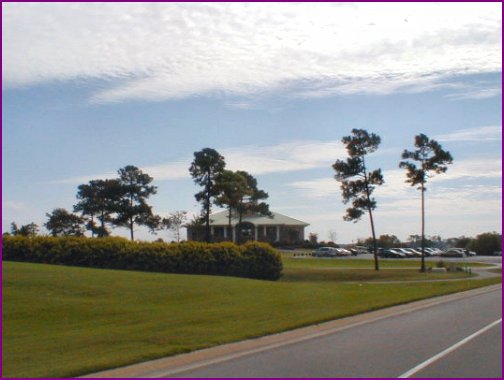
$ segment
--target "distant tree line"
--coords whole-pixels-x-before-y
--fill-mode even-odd
[[[129,165],[118,170],[118,178],[108,179],[96,179],[78,186],[76,195],[77,201],[71,212],[63,208],[56,208],[50,213],[46,213],[47,221],[44,225],[52,236],[83,236],[87,230],[94,237],[100,238],[110,236],[112,228],[121,227],[129,229],[130,240],[134,240],[135,226],[146,226],[152,234],[162,230],[168,230],[172,232],[177,242],[181,240],[181,230],[187,222],[187,211],[175,211],[165,218],[155,214],[152,207],[148,202],[150,197],[157,193],[157,187],[152,184],[153,178],[135,166]],[[266,192],[258,188],[257,180],[247,172],[226,170],[224,158],[215,149],[207,148],[195,153],[189,170],[196,184],[203,188],[195,194],[195,199],[203,205],[200,216],[193,219],[191,226],[205,226],[207,243],[211,241],[210,230],[211,205],[222,207],[228,209],[230,225],[232,212],[237,213],[240,224],[245,213],[252,212],[270,215],[269,205],[262,201],[269,197]],[[40,228],[35,223],[19,226],[12,222],[10,235],[37,236]]]
[[[105,237],[110,235],[110,228],[124,227],[129,230],[131,240],[134,240],[135,226],[146,226],[152,233],[164,229],[172,231],[179,242],[180,238],[180,231],[187,218],[187,211],[176,211],[163,218],[153,212],[152,206],[148,205],[148,198],[157,192],[157,187],[152,185],[153,178],[135,166],[129,165],[118,170],[118,177],[113,179],[97,179],[78,186],[76,195],[77,201],[71,212],[63,208],[56,208],[50,213],[46,213],[47,221],[44,225],[52,236],[84,236],[85,232],[89,231],[92,237]],[[36,236],[39,231],[38,225],[32,223],[18,227],[13,221],[10,234],[25,236]]]

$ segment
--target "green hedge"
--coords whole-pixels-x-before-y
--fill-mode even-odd
[[[282,264],[280,255],[270,246],[264,243],[250,242],[240,246],[228,242],[211,244],[195,242],[172,243],[146,242],[131,242],[122,238],[46,237],[36,237],[30,238],[18,236],[2,236],[2,260],[55,264],[101,268],[136,270],[159,272],[194,274],[224,275],[259,279],[276,280],[281,276]]]

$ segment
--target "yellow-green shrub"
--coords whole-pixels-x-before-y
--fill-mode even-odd
[[[281,276],[282,264],[280,255],[268,244],[262,243],[250,242],[242,246],[227,242],[210,244],[197,242],[172,243],[168,244],[157,242],[131,242],[122,238],[112,237],[99,239],[80,237],[36,237],[30,238],[19,236],[3,236],[2,241],[2,260],[30,262],[104,268],[192,274],[224,275],[262,279],[275,280]]]

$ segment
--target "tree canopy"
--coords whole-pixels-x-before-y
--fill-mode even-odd
[[[247,179],[238,172],[234,172],[229,170],[222,170],[216,178],[216,189],[217,195],[215,199],[215,205],[228,208],[228,223],[231,227],[232,210],[237,210],[244,197],[250,193],[248,186]]]
[[[100,179],[96,180],[92,180],[87,184],[78,185],[77,199],[80,201],[74,207],[74,212],[80,212],[83,218],[87,219],[86,228],[91,231],[92,236],[104,237],[109,235],[110,231],[107,227],[107,223],[113,222],[113,215],[117,210],[119,202],[123,192],[120,182],[116,179]],[[99,225],[96,224],[95,217],[99,220]]]
[[[273,215],[269,210],[269,206],[266,202],[261,202],[269,197],[268,193],[258,188],[257,179],[247,172],[245,171],[237,171],[236,173],[244,178],[246,185],[245,192],[242,193],[237,206],[237,209],[239,217],[239,224],[242,220],[243,214],[248,213],[258,213],[262,215],[269,216]]]
[[[53,236],[83,236],[84,232],[84,222],[82,218],[74,214],[69,212],[63,208],[55,208],[51,213],[47,213],[48,221],[44,225],[51,234]]]
[[[174,211],[176,212],[170,213],[168,217],[161,220],[161,227],[168,230],[172,231],[174,234],[177,242],[179,242],[181,233],[180,232],[181,228],[183,227],[187,220],[187,211]]]
[[[399,162],[399,167],[406,169],[406,182],[413,186],[420,185],[416,188],[421,191],[421,234],[422,238],[421,249],[422,253],[421,262],[421,271],[425,272],[425,254],[424,250],[425,246],[425,198],[424,194],[426,190],[426,185],[427,179],[435,173],[439,174],[446,172],[448,164],[452,163],[453,159],[450,153],[442,149],[441,145],[437,141],[430,139],[424,134],[420,134],[415,137],[414,145],[416,149],[412,151],[404,150],[402,154],[403,161]]]
[[[216,150],[209,148],[205,148],[200,151],[194,153],[194,159],[189,169],[189,171],[195,183],[203,187],[201,191],[195,194],[196,200],[202,204],[202,215],[205,221],[205,237],[207,242],[211,242],[210,225],[210,216],[212,200],[219,195],[219,190],[216,185],[216,180],[219,175],[224,170],[225,166],[224,157],[219,154]]]
[[[383,177],[380,169],[370,171],[365,162],[365,156],[377,150],[381,140],[379,136],[362,129],[353,129],[351,136],[344,137],[342,141],[345,146],[349,157],[345,160],[338,160],[332,165],[336,173],[334,178],[341,183],[341,188],[343,200],[345,204],[352,202],[352,207],[348,208],[343,220],[357,222],[366,211],[369,214],[373,239],[375,266],[375,270],[379,269],[376,238],[372,210],[376,209],[376,200],[371,195],[375,187],[384,183]]]
[[[157,192],[157,187],[152,185],[153,178],[135,166],[129,165],[118,170],[119,177],[118,181],[120,185],[121,192],[116,209],[116,216],[112,222],[117,225],[127,227],[130,231],[131,240],[134,240],[134,225],[146,225],[151,231],[155,231],[159,227],[160,218],[152,213],[152,207],[146,202],[149,197]]]
[[[21,225],[21,227],[18,227],[16,223],[12,221],[11,226],[11,234],[15,236],[18,236],[33,237],[37,235],[39,231],[39,229],[38,225],[32,222],[25,225]]]

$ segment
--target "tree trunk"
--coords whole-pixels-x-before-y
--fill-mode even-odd
[[[104,212],[102,209],[101,213],[101,217],[100,219],[101,225],[101,230],[99,236],[103,238],[105,235],[105,231],[104,216]]]
[[[94,238],[95,231],[94,218],[94,214],[92,214],[91,217],[91,226],[92,226],[91,230],[92,238]]]
[[[379,266],[377,250],[377,244],[373,218],[372,214],[371,203],[367,173],[365,165],[364,157],[363,159],[364,175],[365,186],[368,205],[368,210],[372,232],[374,257],[374,262],[375,270],[379,272]]]
[[[210,228],[210,196],[211,190],[210,175],[208,172],[207,178],[207,182],[205,212],[205,220],[206,224],[205,231],[205,239],[207,243],[211,243]]]
[[[425,272],[426,271],[425,264],[425,205],[424,194],[425,190],[424,186],[424,182],[422,182],[421,189],[421,219],[422,217],[421,224],[421,272]]]
[[[130,233],[131,241],[134,241],[134,231],[133,233],[134,223],[133,216],[131,216],[130,219]],[[133,213],[133,194],[130,194],[130,213]]]
[[[232,208],[233,207],[229,206],[228,223],[228,232],[232,235],[232,225],[231,221],[232,217]],[[232,240],[232,236],[231,237],[231,242]],[[228,238],[229,240],[229,235]]]
[[[368,211],[369,213],[371,226],[372,232],[373,243],[374,259],[375,270],[378,271],[379,271],[379,265],[377,251],[377,242],[375,232],[374,223],[373,219],[372,212],[371,208],[369,206]]]

